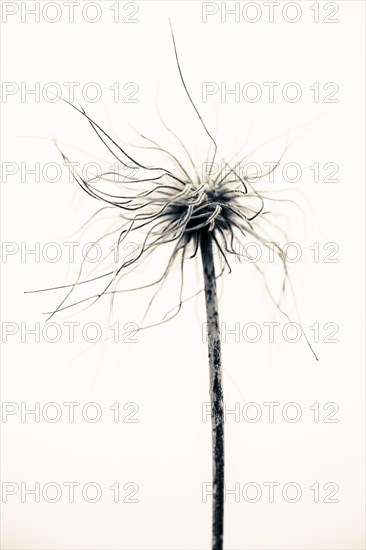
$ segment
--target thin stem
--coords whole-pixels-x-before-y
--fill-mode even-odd
[[[213,507],[212,530],[212,550],[223,550],[224,504],[224,414],[221,357],[221,347],[217,292],[211,232],[204,229],[201,233],[200,242],[204,277],[207,323],[210,389],[211,407],[212,435],[213,477]]]

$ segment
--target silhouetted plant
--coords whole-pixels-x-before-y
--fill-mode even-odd
[[[177,157],[146,136],[139,134],[149,144],[149,148],[169,157],[176,167],[175,171],[159,166],[149,166],[138,161],[79,106],[69,104],[86,119],[95,133],[114,158],[124,168],[134,168],[135,175],[125,176],[118,170],[109,170],[94,178],[85,179],[75,168],[72,173],[81,189],[92,198],[102,202],[103,206],[89,221],[106,209],[112,209],[121,221],[118,231],[117,249],[133,234],[139,244],[138,253],[135,257],[122,261],[116,269],[91,278],[82,279],[82,265],[77,279],[74,284],[58,286],[52,289],[68,289],[67,293],[54,311],[50,312],[49,317],[84,302],[94,303],[104,296],[158,287],[150,301],[147,310],[166,281],[173,266],[180,264],[181,279],[179,304],[161,320],[153,325],[141,325],[140,331],[169,321],[179,313],[183,303],[184,262],[196,260],[200,251],[203,271],[204,288],[195,293],[205,292],[207,323],[210,389],[212,413],[213,501],[212,549],[219,550],[223,545],[224,505],[224,415],[220,333],[217,291],[217,280],[226,270],[231,271],[229,258],[241,259],[242,255],[235,246],[236,242],[246,244],[248,237],[264,246],[268,246],[269,236],[264,226],[277,227],[268,217],[269,212],[264,210],[265,198],[253,187],[259,176],[242,176],[241,169],[246,156],[238,163],[226,162],[219,153],[217,144],[202,118],[187,88],[182,72],[173,32],[172,36],[176,63],[183,88],[210,142],[208,150],[208,166],[212,167],[219,156],[222,160],[223,167],[214,177],[211,170],[203,176],[194,163],[187,147],[179,140],[196,173],[194,178],[189,175],[189,171]],[[145,285],[119,290],[116,286],[123,275],[148,262],[149,256],[158,249],[168,247],[166,264],[159,279]],[[78,286],[107,278],[109,280],[98,293],[70,304],[68,300]],[[288,277],[286,259],[281,248],[274,243],[274,251],[283,272],[282,294]],[[114,195],[99,186],[97,182],[115,182],[122,190]],[[56,144],[65,162],[70,160]],[[280,301],[273,298],[277,307],[282,311]],[[259,265],[253,265],[263,275]],[[218,253],[215,261],[214,246]]]

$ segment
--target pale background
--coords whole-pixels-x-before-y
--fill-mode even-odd
[[[160,85],[160,101],[167,123],[195,149],[205,151],[206,139],[179,85],[168,22],[171,16],[186,82],[210,129],[219,121],[218,140],[224,152],[240,147],[254,121],[249,148],[295,128],[302,130],[284,158],[304,166],[338,162],[340,183],[314,183],[309,169],[295,186],[307,220],[290,208],[289,236],[307,250],[303,260],[292,267],[294,286],[304,327],[335,321],[340,327],[338,344],[314,344],[319,363],[303,341],[291,345],[280,338],[272,345],[264,338],[255,345],[229,337],[223,348],[226,404],[258,402],[265,413],[264,402],[299,403],[304,415],[298,423],[284,422],[279,411],[273,424],[265,416],[257,423],[227,421],[226,433],[226,477],[228,485],[265,482],[298,483],[304,492],[299,503],[285,503],[279,490],[271,504],[265,491],[258,503],[238,502],[228,495],[225,523],[225,547],[229,549],[363,549],[363,328],[363,224],[364,220],[363,125],[363,2],[339,2],[338,24],[314,23],[308,2],[301,2],[304,17],[296,24],[285,23],[279,14],[272,25],[265,16],[259,23],[221,23],[218,15],[202,24],[200,2],[139,2],[138,24],[113,23],[109,2],[102,2],[103,18],[94,25],[83,21],[78,10],[74,24],[67,23],[65,15],[58,24],[23,22],[14,15],[2,29],[2,79],[8,82],[99,82],[103,90],[103,100],[95,104],[81,103],[103,126],[128,142],[135,139],[127,123],[170,146],[172,140],[163,130],[155,111],[155,96]],[[71,345],[65,332],[58,343],[21,343],[19,335],[11,337],[3,353],[3,402],[28,403],[98,402],[104,411],[102,421],[91,425],[78,416],[72,425],[64,417],[57,423],[21,421],[18,413],[3,423],[3,481],[34,483],[98,482],[104,493],[98,504],[85,503],[78,492],[75,503],[68,503],[65,492],[59,503],[21,501],[18,493],[3,505],[3,549],[209,549],[211,505],[201,501],[201,483],[211,479],[210,424],[201,422],[201,403],[208,400],[207,351],[200,338],[205,306],[202,297],[187,303],[175,321],[138,335],[139,342],[90,346],[79,337]],[[74,233],[99,206],[69,183],[66,171],[62,180],[54,184],[15,176],[3,184],[3,241],[29,244],[78,240]],[[60,160],[49,136],[65,141],[76,159],[92,160],[102,151],[83,118],[63,103],[34,102],[32,98],[22,103],[18,94],[3,104],[3,161],[33,164]],[[73,282],[78,266],[77,261],[69,268],[66,256],[58,263],[22,261],[18,253],[3,264],[3,322],[44,323],[42,312],[57,306],[58,293],[23,295],[23,291]],[[284,320],[274,310],[257,272],[248,264],[234,264],[234,272],[225,278],[221,304],[221,318],[230,328],[237,322]],[[202,81],[237,82],[299,81],[305,94],[299,102],[221,103],[218,95],[203,104],[200,99]],[[138,323],[147,296],[135,294],[116,303],[113,321]],[[53,319],[59,323],[96,321],[108,327],[108,299],[91,309]],[[308,247],[316,241],[339,243],[338,264],[314,263]],[[113,503],[110,487],[115,481],[139,483],[138,504]],[[331,81],[339,83],[338,104],[314,103],[308,86]],[[109,406],[115,403],[137,402],[139,424],[113,423]],[[109,85],[134,81],[139,85],[138,103],[113,103]],[[309,485],[337,482],[339,503],[315,503]],[[314,423],[310,405],[336,402],[338,423]],[[177,288],[168,288],[154,309],[156,322],[177,302]],[[110,227],[108,219],[85,234],[81,242],[91,242]],[[275,161],[282,151],[283,141],[277,139],[264,158]],[[199,273],[193,269],[187,276],[187,296],[195,292]],[[149,264],[153,278],[156,268]]]

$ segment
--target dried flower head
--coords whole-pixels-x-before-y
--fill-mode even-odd
[[[145,148],[155,150],[169,160],[174,169],[161,166],[152,166],[141,163],[87,114],[83,107],[66,102],[83,116],[116,162],[117,169],[109,170],[88,179],[77,171],[56,142],[55,143],[65,163],[69,165],[73,175],[80,188],[92,198],[102,202],[103,206],[89,221],[106,209],[112,209],[117,215],[118,220],[116,251],[132,236],[138,245],[138,254],[121,261],[115,269],[95,277],[82,279],[83,262],[81,266],[78,279],[71,285],[58,286],[53,289],[70,288],[56,309],[50,312],[48,319],[59,312],[84,302],[94,303],[103,296],[111,296],[112,301],[116,293],[133,291],[158,286],[157,290],[149,304],[148,309],[175,263],[180,262],[182,275],[179,305],[165,316],[162,323],[179,314],[183,301],[183,273],[185,261],[196,257],[201,237],[204,233],[209,232],[221,259],[222,268],[216,277],[221,277],[226,268],[231,272],[230,261],[232,256],[241,261],[242,256],[240,244],[244,245],[250,239],[267,247],[271,235],[264,229],[265,224],[270,228],[278,227],[268,217],[269,212],[264,211],[264,198],[254,187],[255,182],[275,170],[279,162],[268,173],[242,176],[242,166],[247,156],[234,164],[225,160],[219,153],[217,144],[207,127],[189,93],[181,69],[174,37],[172,32],[176,63],[183,88],[210,142],[207,154],[207,161],[201,169],[196,166],[188,149],[163,121],[164,126],[179,142],[190,162],[190,170],[174,155],[161,147],[153,140],[140,133],[141,138],[148,144]],[[166,265],[161,276],[155,281],[143,286],[120,290],[117,286],[122,276],[139,266],[159,247],[170,245]],[[109,278],[100,291],[96,294],[70,304],[66,301],[79,285],[105,278]],[[274,251],[283,271],[282,295],[288,275],[286,259],[281,248],[274,243]],[[281,309],[280,300],[274,298],[266,282],[267,290],[277,307]],[[260,267],[254,262],[254,267],[264,276]],[[124,172],[127,168],[132,173],[127,176]],[[193,166],[194,176],[189,174]],[[222,162],[214,164],[219,157]],[[109,188],[112,183],[114,191]]]

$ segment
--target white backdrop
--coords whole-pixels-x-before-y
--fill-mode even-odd
[[[51,101],[52,83],[58,82],[67,98],[71,81],[75,83],[75,99],[122,143],[142,144],[131,125],[178,155],[182,153],[157,116],[156,96],[165,121],[184,141],[199,161],[206,158],[208,142],[182,89],[174,59],[168,16],[172,21],[182,68],[190,92],[225,156],[245,145],[243,154],[272,139],[253,156],[253,161],[276,162],[286,143],[290,144],[281,164],[291,163],[302,170],[298,181],[280,167],[271,188],[277,197],[297,199],[304,212],[275,201],[267,209],[287,215],[286,230],[302,256],[289,266],[302,323],[318,358],[318,362],[303,339],[293,344],[280,333],[287,321],[270,302],[261,277],[249,262],[233,263],[233,273],[224,277],[219,311],[224,330],[239,327],[239,337],[228,333],[223,344],[225,403],[238,414],[226,416],[226,481],[228,490],[225,523],[225,549],[363,549],[363,336],[364,109],[363,2],[280,2],[271,21],[268,2],[83,2],[74,4],[74,23],[69,22],[71,4],[51,2],[2,2],[2,9],[3,245],[3,449],[3,549],[205,549],[210,547],[211,502],[202,498],[202,484],[211,478],[210,422],[202,420],[202,406],[209,399],[207,352],[201,335],[205,309],[202,296],[188,302],[172,322],[135,335],[136,342],[113,342],[111,324],[139,323],[148,299],[144,292],[117,299],[110,319],[107,297],[88,310],[69,309],[49,320],[56,324],[44,333],[45,312],[56,308],[65,290],[25,295],[24,291],[73,283],[78,273],[81,247],[105,234],[116,220],[112,211],[81,235],[76,231],[100,206],[73,184],[50,137],[58,140],[73,161],[111,160],[84,118],[62,101]],[[152,310],[150,320],[157,322],[177,303],[178,268]],[[193,294],[201,283],[199,265],[191,262],[185,277],[185,297]],[[136,285],[152,280],[163,264],[164,254],[152,257]],[[97,322],[104,334],[98,344],[91,344],[93,328],[85,339],[86,324]],[[273,342],[269,342],[267,322],[281,323]],[[44,170],[48,162],[61,164],[62,176]],[[248,323],[262,332],[256,343],[252,332],[242,335]],[[154,159],[154,153],[131,148],[137,157]],[[69,259],[70,242],[80,243],[73,261]],[[69,482],[76,482],[74,502],[70,502]],[[39,421],[25,410],[39,407]],[[203,100],[204,82],[214,93]],[[225,88],[239,90],[239,97],[224,94]],[[75,339],[70,343],[70,322],[75,322]],[[71,423],[68,404],[74,402],[75,418]],[[237,20],[224,13],[229,8],[237,9]],[[275,83],[273,101],[269,101],[269,82]],[[40,9],[39,22],[26,9]],[[270,282],[276,275],[269,264],[266,272]],[[40,341],[25,331],[35,327]],[[39,499],[25,491],[37,487]],[[300,90],[301,98],[291,102],[293,92]],[[54,250],[62,253],[57,261],[51,261]],[[111,486],[120,487],[119,503]],[[293,314],[294,306],[289,297],[286,308]],[[96,413],[103,415],[97,422],[90,421]],[[263,96],[251,102],[255,90]],[[95,89],[102,97],[92,102]],[[34,87],[36,95],[25,93]]]

